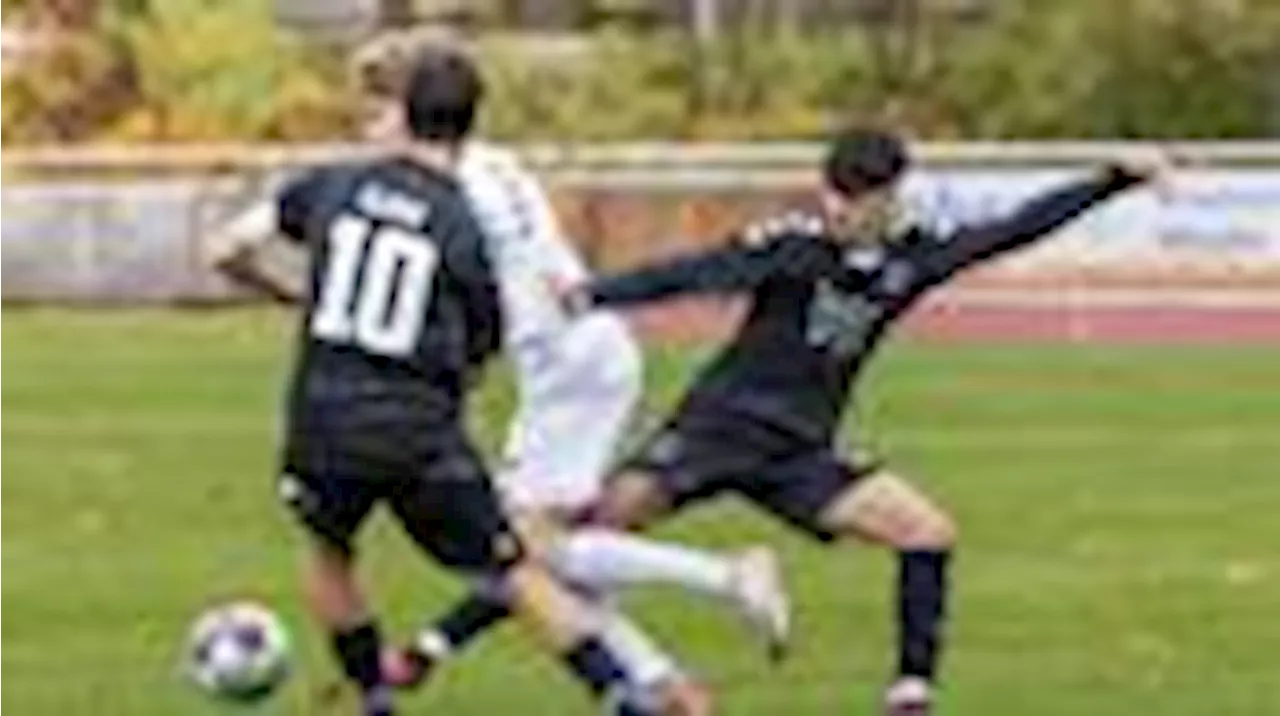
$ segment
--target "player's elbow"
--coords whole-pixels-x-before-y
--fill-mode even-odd
[[[200,244],[198,248],[197,260],[202,267],[234,278],[241,273],[245,264],[249,261],[251,251],[240,242],[229,236],[220,234],[213,234]]]

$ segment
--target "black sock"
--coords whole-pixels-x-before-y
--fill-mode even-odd
[[[451,650],[458,650],[511,615],[509,608],[494,596],[476,592],[472,592],[435,623],[434,628],[448,643]]]
[[[578,678],[587,684],[594,694],[601,696],[608,692],[611,688],[624,682],[626,677],[625,671],[616,658],[597,638],[592,637],[585,640],[572,650],[564,655],[564,661]]]
[[[382,684],[380,664],[381,638],[377,627],[372,623],[367,623],[344,631],[335,631],[332,635],[332,646],[348,678],[359,686],[364,696],[366,712],[372,715],[383,716],[391,713],[390,692]]]
[[[950,551],[912,551],[901,553],[898,593],[899,603],[899,674],[903,676],[916,676],[933,681],[942,639],[947,591],[947,569],[950,556]]]

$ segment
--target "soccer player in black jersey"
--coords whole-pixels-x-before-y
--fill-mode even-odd
[[[910,160],[903,143],[896,135],[852,130],[837,139],[825,164],[819,211],[765,222],[735,236],[738,246],[594,282],[567,292],[566,301],[576,312],[599,306],[625,306],[692,292],[751,292],[751,308],[735,337],[702,372],[663,428],[615,478],[598,511],[601,520],[638,528],[658,516],[722,492],[736,492],[822,542],[853,536],[894,549],[898,557],[898,670],[885,695],[885,712],[897,716],[927,714],[931,707],[947,599],[948,569],[957,534],[950,516],[919,490],[877,460],[856,451],[840,455],[832,441],[860,371],[889,327],[924,294],[966,268],[1035,242],[1103,200],[1152,178],[1163,162],[1158,154],[1119,161],[1025,203],[1005,218],[940,233],[905,222],[894,191]]]
[[[286,186],[273,213],[278,230],[307,247],[312,262],[288,412],[279,494],[311,536],[302,564],[308,606],[331,633],[333,648],[347,676],[361,689],[364,715],[389,716],[393,707],[380,665],[381,638],[353,572],[353,537],[371,509],[386,503],[415,543],[446,566],[501,582],[514,611],[529,616],[578,675],[600,693],[624,686],[626,674],[579,615],[580,602],[545,573],[537,561],[526,559],[519,537],[511,530],[463,426],[463,398],[478,369],[497,344],[499,305],[484,237],[451,174],[459,145],[469,132],[481,87],[475,68],[460,54],[440,50],[418,58],[407,86],[404,109],[413,137],[384,160],[315,169]]]
[[[825,163],[817,210],[765,221],[737,234],[731,247],[591,283],[564,292],[566,309],[579,314],[598,306],[623,307],[688,293],[751,292],[751,309],[735,337],[700,375],[663,429],[613,478],[594,517],[613,526],[642,527],[664,514],[722,492],[736,492],[823,542],[854,536],[895,550],[899,556],[898,605],[899,641],[897,674],[885,693],[885,711],[896,716],[926,714],[931,708],[947,595],[947,573],[957,534],[950,516],[916,487],[864,453],[840,454],[833,445],[837,425],[860,370],[890,325],[928,291],[966,268],[1036,241],[1097,203],[1151,178],[1163,164],[1158,154],[1122,160],[1026,203],[1007,217],[941,234],[906,222],[894,192],[910,160],[901,139],[881,132],[851,131],[836,139]],[[460,643],[488,627],[497,617],[473,598],[446,617]]]

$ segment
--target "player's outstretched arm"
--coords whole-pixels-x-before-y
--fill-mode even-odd
[[[564,301],[573,313],[596,307],[621,307],[665,299],[681,295],[731,293],[750,290],[776,276],[803,273],[807,268],[820,265],[825,255],[818,239],[804,236],[792,236],[752,246],[738,246],[687,256],[627,273],[603,277],[566,292]]]
[[[282,302],[297,302],[306,294],[307,253],[298,246],[307,240],[307,220],[328,175],[324,168],[308,172],[286,184],[277,198],[264,198],[210,233],[201,245],[202,257],[207,264],[241,283],[258,289]]]
[[[937,247],[929,258],[937,275],[944,277],[968,266],[1029,244],[1049,234],[1096,204],[1120,192],[1153,179],[1163,170],[1166,161],[1159,155],[1142,155],[1107,163],[1098,169],[1092,177],[1068,184],[1027,202],[1009,216],[999,220],[963,227],[946,236],[934,237],[932,243]]]
[[[279,233],[279,214],[276,202],[270,200],[259,202],[208,233],[201,245],[201,258],[205,264],[242,284],[261,291],[282,302],[296,302],[302,295],[305,272],[301,269],[306,260],[299,248]]]

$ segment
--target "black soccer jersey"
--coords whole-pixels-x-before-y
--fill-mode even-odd
[[[286,187],[279,201],[279,229],[308,247],[312,257],[310,293],[305,304],[295,385],[295,402],[321,400],[339,410],[344,401],[363,404],[371,411],[405,412],[392,407],[442,414],[453,412],[475,370],[498,345],[498,296],[481,234],[460,191],[449,178],[408,161],[386,160],[374,163],[314,169]]]
[[[737,238],[738,247],[595,281],[581,294],[591,305],[627,305],[681,293],[750,290],[753,296],[747,318],[735,337],[697,378],[677,413],[678,419],[719,421],[744,419],[790,441],[816,445],[830,442],[858,371],[871,354],[888,326],[924,293],[967,266],[1028,243],[1048,233],[1097,202],[1134,183],[1131,177],[1116,175],[1103,180],[1079,182],[1029,202],[1008,218],[943,234],[916,227],[909,228],[895,241],[878,246],[839,245],[828,238],[820,218],[800,214],[763,224]]]

